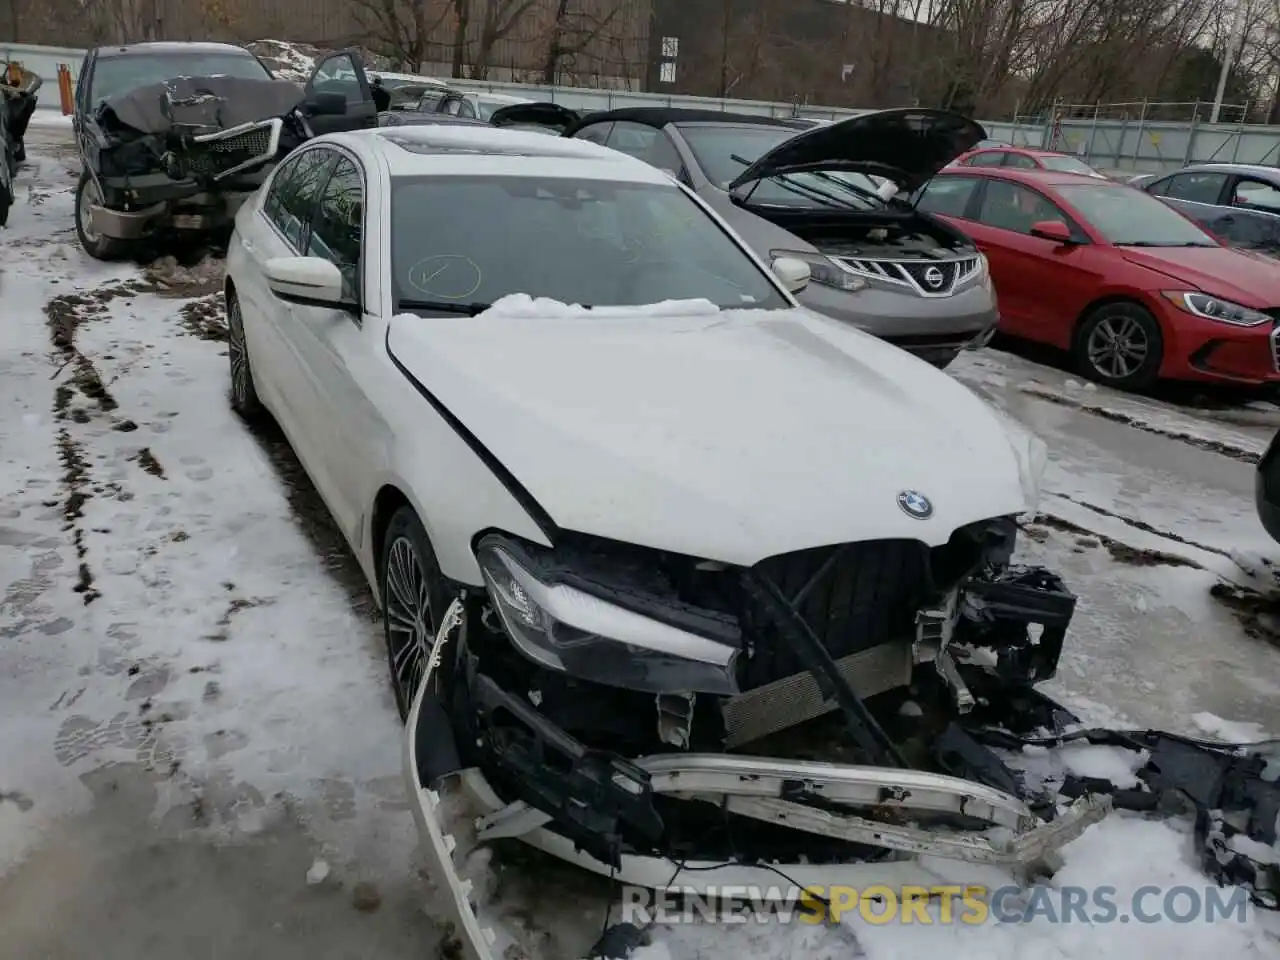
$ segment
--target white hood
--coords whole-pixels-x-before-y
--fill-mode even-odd
[[[913,538],[937,546],[967,522],[1032,510],[1026,464],[991,407],[949,376],[885,342],[806,311],[725,311],[701,302],[587,311],[511,297],[476,318],[397,316],[391,323],[387,345],[393,356],[495,456],[561,528],[743,566],[796,549],[864,539]],[[918,491],[934,505],[929,519],[914,519],[897,505],[903,491]]]

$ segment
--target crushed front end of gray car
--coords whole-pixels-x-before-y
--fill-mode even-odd
[[[92,183],[89,211],[93,230],[112,239],[137,240],[163,229],[210,230],[228,223],[242,201],[260,185],[276,162],[311,135],[298,109],[304,97],[303,88],[290,80],[219,77],[182,77],[146,86],[106,99],[82,120],[81,143],[87,175]]]

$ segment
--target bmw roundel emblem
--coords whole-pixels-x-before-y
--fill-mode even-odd
[[[922,494],[913,490],[907,490],[899,493],[896,498],[898,506],[910,517],[923,520],[929,518],[933,512],[933,506],[930,500]]]

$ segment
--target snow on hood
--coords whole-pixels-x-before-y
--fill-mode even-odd
[[[584,308],[511,296],[475,318],[398,315],[391,321],[387,344],[391,355],[500,461],[561,528],[743,566],[791,550],[852,540],[907,537],[938,545],[965,523],[1031,510],[1023,466],[1004,426],[985,402],[947,375],[885,342],[799,308],[780,311],[721,311],[701,300],[634,308]],[[934,503],[931,518],[915,520],[896,506],[903,491],[921,492]]]
[[[729,185],[730,189],[771,176],[808,170],[849,171],[882,176],[896,183],[904,192],[911,192],[987,136],[984,129],[974,121],[954,112],[913,108],[900,108],[867,112],[836,123],[814,127],[777,145],[743,170]]]

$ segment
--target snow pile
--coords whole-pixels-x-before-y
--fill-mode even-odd
[[[333,50],[308,44],[271,39],[262,39],[244,43],[245,48],[256,55],[277,77],[303,83],[308,82],[317,63]],[[357,46],[355,48],[360,55],[366,68],[372,70],[389,70],[390,62],[387,58]]]
[[[560,317],[642,316],[676,317],[718,314],[721,308],[706,299],[678,300],[669,300],[643,306],[610,306],[589,308],[576,304],[567,304],[545,297],[532,297],[526,294],[511,294],[498,299],[480,315],[486,318],[503,318],[542,319]]]

